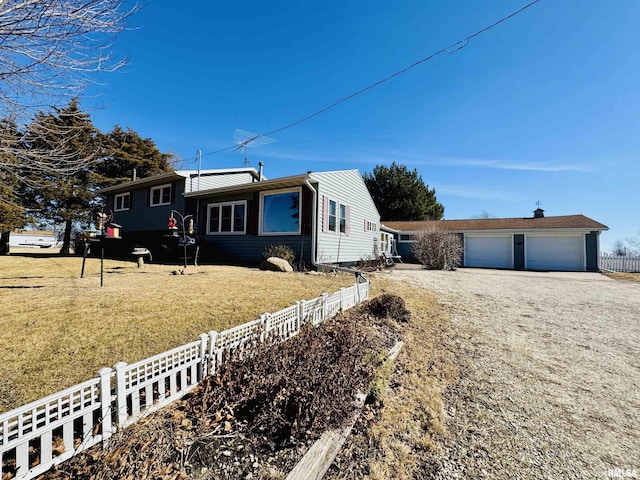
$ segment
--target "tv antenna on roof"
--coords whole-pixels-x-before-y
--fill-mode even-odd
[[[243,167],[248,167],[250,164],[246,154],[247,147],[252,148],[277,142],[277,140],[258,134],[236,128],[234,135],[234,143],[237,145],[233,151],[239,151],[244,152],[245,158],[244,157]]]

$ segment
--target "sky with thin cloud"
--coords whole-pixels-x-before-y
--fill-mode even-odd
[[[369,173],[375,165],[396,162],[417,170],[445,207],[445,219],[469,218],[485,213],[498,217],[529,217],[539,202],[547,215],[583,214],[611,227],[601,238],[605,251],[615,240],[640,236],[640,141],[640,51],[637,47],[640,3],[636,0],[541,1],[468,40],[471,36],[530,3],[499,0],[457,2],[371,1],[280,2],[164,2],[150,0],[132,20],[132,28],[118,37],[115,52],[131,57],[125,70],[104,77],[81,103],[104,132],[119,124],[154,140],[161,150],[177,154],[183,159],[178,168],[197,168],[196,151],[202,151],[202,168],[241,167],[246,156],[252,166],[264,161],[267,178],[347,168]],[[269,135],[277,142],[233,152],[235,129]],[[425,61],[377,86],[373,84],[421,60]],[[309,116],[309,120],[283,128]]]

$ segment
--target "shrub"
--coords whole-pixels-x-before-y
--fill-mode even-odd
[[[293,264],[295,257],[295,253],[293,249],[286,245],[280,244],[276,245],[271,245],[267,246],[263,253],[263,257],[266,259],[271,257],[275,257],[283,259],[287,261],[291,264]]]
[[[431,227],[416,234],[412,249],[414,255],[426,270],[455,270],[461,263],[463,248],[462,242],[459,236],[436,227]]]
[[[385,319],[389,318],[397,321],[398,322],[408,322],[411,317],[411,313],[406,308],[404,300],[399,296],[391,294],[384,294],[371,300],[368,305],[368,309],[371,315],[380,319]]]

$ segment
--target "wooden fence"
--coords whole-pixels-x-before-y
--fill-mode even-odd
[[[301,301],[276,313],[266,313],[258,319],[221,332],[202,333],[198,340],[132,364],[119,362],[112,368],[103,368],[98,373],[98,377],[0,415],[0,478],[31,479],[84,450],[99,443],[106,445],[114,432],[135,422],[144,416],[180,398],[197,386],[206,375],[214,372],[227,355],[250,342],[284,340],[297,334],[304,325],[310,323],[314,326],[368,299],[370,282],[362,281],[332,294],[326,294],[311,300]]]
[[[640,256],[625,256],[605,255],[607,254],[601,256],[600,263],[600,268],[605,271],[624,272],[640,272]]]

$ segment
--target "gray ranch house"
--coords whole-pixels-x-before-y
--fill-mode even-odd
[[[415,261],[412,251],[415,233],[428,228],[440,228],[459,235],[463,238],[464,249],[462,266],[469,267],[527,270],[589,271],[598,271],[600,254],[599,237],[608,227],[583,215],[553,216],[545,217],[543,209],[536,209],[533,217],[523,218],[500,218],[411,222],[403,221],[385,223],[384,227],[397,231],[396,236],[398,254],[406,261]]]
[[[316,172],[268,180],[253,168],[193,171],[178,171],[129,182],[100,190],[99,194],[104,195],[107,207],[115,213],[114,221],[122,226],[121,240],[109,242],[111,256],[128,256],[134,247],[150,248],[155,258],[173,260],[182,253],[182,224],[177,238],[166,226],[172,210],[193,216],[194,223],[189,256],[198,248],[200,261],[239,264],[256,264],[263,260],[262,253],[268,245],[288,245],[296,254],[296,261],[311,266],[319,264],[353,264],[379,254],[380,216],[359,172],[355,170]]]

